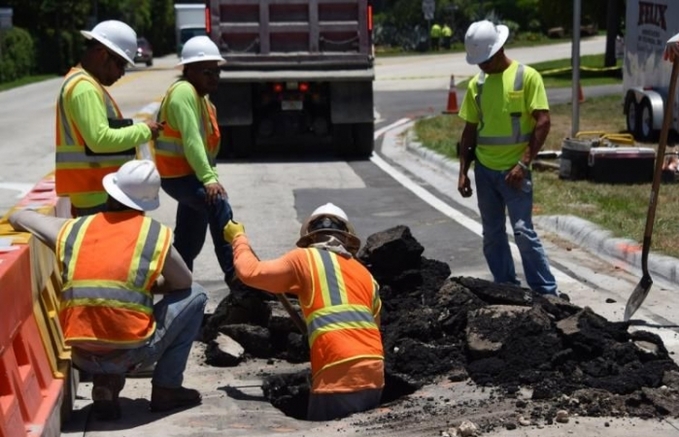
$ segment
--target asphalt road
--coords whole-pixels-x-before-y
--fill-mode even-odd
[[[262,259],[279,256],[295,244],[302,220],[317,206],[330,200],[346,210],[362,238],[397,224],[406,224],[426,249],[423,255],[450,263],[453,274],[489,278],[481,253],[480,230],[473,201],[457,198],[451,183],[453,176],[430,166],[405,151],[403,133],[409,118],[415,117],[444,104],[450,73],[461,76],[474,73],[459,55],[390,58],[378,62],[375,86],[379,152],[370,161],[350,162],[328,159],[263,160],[220,164],[218,170],[238,220],[244,223],[254,247]],[[200,388],[204,395],[203,406],[167,416],[150,415],[146,410],[150,388],[149,380],[129,380],[123,393],[124,420],[111,424],[89,421],[89,384],[80,384],[77,410],[64,430],[64,435],[113,436],[197,436],[334,435],[339,431],[360,435],[361,429],[350,419],[319,426],[287,418],[263,401],[257,389],[238,399],[227,396],[226,387],[258,383],[263,372],[284,372],[297,367],[282,363],[266,364],[258,359],[233,369],[216,369],[202,365],[201,346],[196,345],[186,373],[185,385]],[[0,94],[0,212],[10,207],[22,193],[53,168],[54,100],[61,81],[57,79]],[[544,240],[562,289],[580,305],[589,305],[610,319],[621,318],[621,309],[636,280],[635,276],[555,237],[545,236]],[[125,115],[141,118],[150,114],[176,75],[174,56],[156,60],[154,68],[131,71],[110,89]],[[209,239],[195,264],[194,278],[209,290],[208,312],[227,294]],[[570,57],[568,44],[517,50],[511,55],[525,62]],[[673,296],[659,292],[651,298],[642,316],[672,318]],[[445,424],[445,418],[424,417],[415,428],[404,427],[400,435],[440,435],[429,431]],[[151,215],[172,227],[174,219],[175,202],[163,195],[160,208]],[[653,428],[654,435],[669,435],[670,423],[663,423]],[[665,337],[669,350],[677,347],[670,331]],[[603,41],[591,40],[592,50],[603,50]],[[374,419],[389,412],[380,410],[366,414]],[[543,429],[539,435],[559,435]],[[637,432],[646,429],[643,423],[637,425]]]

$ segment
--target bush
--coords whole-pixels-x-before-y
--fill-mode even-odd
[[[29,33],[25,30],[20,28],[15,27],[8,31],[0,33],[0,82],[6,82],[13,81],[33,73],[35,66],[35,60],[34,43]]]

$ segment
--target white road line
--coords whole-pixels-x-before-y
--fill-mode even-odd
[[[478,222],[468,217],[414,182],[401,172],[388,163],[378,155],[373,153],[371,161],[407,189],[431,206],[440,212],[461,225],[478,236],[482,237],[482,225]],[[578,281],[556,268],[552,264],[551,269],[553,274],[558,283],[563,284],[571,284],[578,283]],[[393,123],[380,129],[375,132],[375,139],[389,131],[410,122],[409,118],[403,118]],[[518,248],[514,243],[510,241],[510,246],[514,260],[520,260],[520,254]]]

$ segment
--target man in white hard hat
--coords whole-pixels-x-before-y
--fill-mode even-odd
[[[59,218],[25,210],[12,214],[8,219],[15,230],[30,232],[55,251],[62,280],[59,319],[66,343],[72,347],[72,360],[78,368],[93,375],[93,412],[100,420],[113,420],[121,417],[119,394],[124,385],[126,372],[156,363],[153,375],[150,407],[152,411],[165,411],[200,404],[200,392],[182,386],[184,372],[192,344],[200,329],[207,298],[203,287],[193,282],[190,271],[171,245],[171,230],[143,213],[159,207],[160,178],[153,161],[133,160],[122,165],[119,170],[104,177],[103,184],[108,194],[107,211],[74,219]],[[153,294],[163,294],[163,298],[154,305]]]
[[[70,198],[74,217],[100,212],[106,209],[106,193],[102,185],[103,176],[117,170],[123,163],[135,158],[135,147],[149,141],[157,136],[162,126],[154,121],[133,124],[131,120],[124,119],[117,105],[105,88],[111,85],[124,75],[126,66],[133,63],[133,57],[137,49],[137,39],[135,31],[125,23],[114,20],[100,22],[90,31],[81,32],[88,42],[80,63],[68,71],[59,93],[56,109],[56,169],[55,178],[57,195]]]
[[[225,187],[220,183],[216,168],[216,159],[220,146],[221,137],[217,120],[216,109],[209,98],[209,93],[218,89],[220,70],[219,66],[225,62],[217,46],[206,36],[197,36],[188,40],[183,47],[178,68],[182,69],[182,76],[167,91],[159,109],[158,120],[166,126],[153,145],[155,160],[162,178],[162,189],[178,202],[174,245],[192,271],[195,259],[202,249],[208,227],[212,238],[217,259],[232,293],[236,287],[231,246],[222,239],[222,229],[233,216]]]
[[[543,247],[533,227],[532,218],[533,194],[532,190],[531,163],[542,147],[550,128],[549,106],[542,78],[536,70],[507,58],[503,47],[509,35],[508,27],[483,20],[471,24],[465,36],[466,62],[479,66],[481,72],[471,79],[459,113],[465,124],[461,138],[460,171],[457,189],[463,197],[471,197],[472,190],[468,173],[471,162],[475,161],[474,170],[478,205],[483,225],[483,251],[495,282],[519,285],[505,227],[507,212],[513,229],[514,240],[520,251],[526,282],[531,289],[541,294],[557,294],[557,285],[551,270]]]
[[[381,305],[378,284],[367,269],[355,257],[361,243],[345,212],[334,204],[328,203],[317,208],[302,225],[296,248],[276,260],[259,261],[251,248],[242,224],[231,221],[224,229],[224,238],[233,244],[236,270],[238,276],[246,285],[273,293],[290,293],[298,296],[306,324],[310,347],[312,384],[307,416],[309,420],[332,420],[377,407],[380,403],[384,380],[384,356],[379,324]]]

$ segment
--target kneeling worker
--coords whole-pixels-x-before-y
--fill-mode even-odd
[[[183,376],[191,346],[199,331],[207,298],[204,289],[192,281],[192,275],[180,256],[173,250],[171,232],[169,228],[143,214],[159,206],[160,177],[152,160],[133,160],[122,165],[118,171],[103,177],[103,186],[108,194],[107,211],[74,219],[57,218],[26,210],[12,214],[8,219],[15,230],[31,232],[57,253],[58,267],[63,281],[59,317],[66,343],[72,346],[74,366],[93,375],[92,399],[95,416],[103,420],[119,419],[121,415],[118,397],[124,385],[126,372],[156,363],[153,375],[150,407],[152,411],[165,411],[199,404],[202,400],[199,391],[182,387]],[[154,305],[153,294],[163,294],[164,298]]]
[[[233,245],[236,274],[245,285],[274,293],[290,293],[298,296],[307,327],[310,348],[312,383],[308,412],[308,420],[332,420],[377,407],[380,403],[384,380],[384,356],[379,324],[381,304],[378,285],[368,270],[354,257],[360,246],[360,242],[344,211],[335,205],[329,203],[316,209],[301,227],[297,248],[275,260],[261,262],[251,249],[242,224],[230,221],[224,229],[224,238]]]

